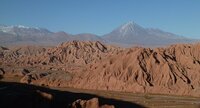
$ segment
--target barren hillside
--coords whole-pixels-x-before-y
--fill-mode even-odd
[[[183,95],[187,95],[200,96],[199,87],[200,81],[199,83],[200,71],[200,44],[181,44],[179,45],[173,45],[167,48],[159,48],[155,49],[143,48],[134,48],[128,49],[124,51],[109,58],[103,60],[97,63],[92,65],[85,73],[81,75],[81,78],[74,79],[75,84],[71,85],[74,87],[89,89],[109,90],[118,91],[124,91],[138,93],[159,93],[164,94]]]
[[[182,44],[172,45],[166,48],[156,48],[154,49],[138,47],[123,49],[111,46],[105,45],[99,42],[89,42],[73,41],[71,42],[67,42],[51,48],[35,47],[31,46],[14,49],[1,48],[1,66],[0,70],[2,75],[9,73],[23,76],[20,82],[29,83],[50,86],[69,87],[104,90],[123,91],[137,93],[152,93],[161,94],[184,95],[200,96],[199,88],[200,84],[199,80],[200,74],[200,44]],[[13,66],[18,67],[23,67],[22,69],[12,68]]]

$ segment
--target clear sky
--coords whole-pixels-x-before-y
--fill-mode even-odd
[[[188,37],[195,38],[200,38],[200,0],[0,0],[0,24],[13,25],[22,25],[34,27],[41,27],[46,28],[52,31],[64,31],[68,33],[74,34],[81,33],[93,33],[98,35],[102,35],[107,33],[111,31],[120,25],[129,21],[133,21],[138,24],[146,28],[148,27],[157,28],[170,32]]]

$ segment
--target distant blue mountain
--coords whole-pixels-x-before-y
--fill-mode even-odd
[[[186,38],[182,36],[179,36],[175,34],[167,32],[157,29],[148,28],[144,28],[137,24],[132,21],[118,27],[111,32],[107,34],[102,36],[98,36],[94,34],[86,33],[78,34],[74,35],[63,32],[52,32],[44,28],[34,27],[28,27],[20,25],[14,26],[0,25],[0,45],[11,45],[26,44],[47,45],[56,45],[62,42],[70,41],[74,40],[95,41],[99,41],[110,44],[114,44],[122,46],[132,46],[136,45],[145,46],[160,46],[179,43],[187,43],[196,42],[200,40],[197,40]]]
[[[115,29],[111,32],[103,36],[103,40],[104,39],[111,43],[129,45],[133,45],[150,46],[160,46],[172,44],[179,43],[188,43],[197,41],[197,40],[185,38],[186,37],[176,35],[176,34],[171,33],[162,31],[163,30],[148,28],[144,28],[137,24],[132,21],[131,21]]]

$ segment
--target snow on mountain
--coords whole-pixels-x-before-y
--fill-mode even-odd
[[[86,33],[79,34],[75,35],[73,35],[63,32],[59,32],[55,33],[43,28],[35,27],[29,27],[21,25],[8,26],[6,25],[0,25],[0,45],[19,44],[40,44],[51,45],[55,45],[61,42],[69,41],[74,40],[81,40],[98,41],[117,44],[117,45],[130,46],[136,45],[149,46],[160,46],[177,43],[187,43],[196,41],[198,40],[194,40],[190,39],[171,33],[163,31],[158,29],[148,28],[144,28],[141,26],[132,21],[129,22],[124,24],[118,27],[111,32],[103,36],[98,36],[94,34]]]
[[[132,21],[129,22],[124,24],[115,29],[111,32],[103,36],[104,39],[109,41],[111,43],[123,44],[134,45],[144,45],[146,46],[151,45],[155,46],[160,45],[164,45],[176,43],[192,42],[194,41],[187,38],[180,36],[179,36],[175,34],[163,31],[158,29],[148,28],[144,28],[141,26],[137,24]]]
[[[0,45],[6,45],[13,44],[11,45],[20,44],[29,44],[46,45],[56,45],[62,42],[70,41],[75,40],[80,40],[97,41],[102,41],[104,40],[100,37],[96,35],[88,33],[79,34],[75,35],[73,35],[63,32],[55,32],[55,33],[43,28],[33,27],[27,27],[22,25],[8,26],[4,25],[0,25]]]
[[[46,35],[51,33],[53,32],[51,32],[46,29],[41,28],[37,27],[29,27],[21,25],[11,25],[13,26],[0,25],[0,31],[6,33],[12,34],[15,35],[25,35],[23,36],[28,35],[35,35],[33,34],[38,35]]]

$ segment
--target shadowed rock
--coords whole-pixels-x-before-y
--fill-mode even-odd
[[[87,107],[80,107],[83,108],[95,108],[93,107],[98,105],[97,104],[103,108],[113,108],[113,106],[116,108],[142,108],[144,107],[133,103],[117,100],[113,99],[109,99],[93,95],[81,93],[75,93],[64,91],[53,90],[48,88],[31,85],[17,83],[1,82],[0,83],[0,103],[1,101],[0,107],[3,108],[74,108],[72,105],[74,101],[79,100],[77,99],[90,100],[88,101],[84,101]],[[110,105],[109,107],[107,106]]]

